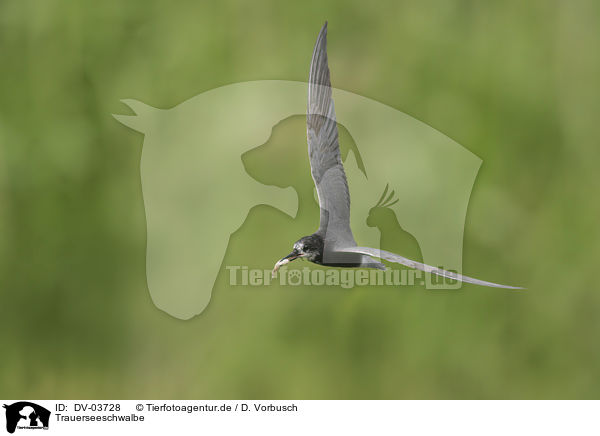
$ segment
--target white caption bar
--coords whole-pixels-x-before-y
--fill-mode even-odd
[[[600,402],[596,401],[251,401],[171,401],[167,400],[95,401],[0,400],[5,407],[2,422],[8,431],[20,436],[82,435],[157,434],[183,434],[192,431],[196,434],[258,434],[262,435],[353,434],[468,435],[528,435],[600,434],[600,424],[597,418]]]

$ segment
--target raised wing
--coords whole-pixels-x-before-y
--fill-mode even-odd
[[[307,122],[307,138],[311,172],[318,193],[320,209],[320,223],[319,232],[325,239],[326,251],[332,251],[338,246],[351,246],[356,245],[350,227],[350,198],[348,186],[340,155],[337,127],[328,64],[326,48],[327,21],[319,33],[313,52],[310,70],[308,93]]]
[[[349,247],[338,251],[353,253],[357,253],[377,257],[392,262],[401,264],[411,268],[434,274],[463,282],[484,286],[511,289],[523,289],[525,288],[498,284],[477,279],[451,272],[438,268],[411,260],[399,255],[382,250],[366,247]]]

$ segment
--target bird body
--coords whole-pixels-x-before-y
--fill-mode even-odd
[[[320,222],[318,230],[311,235],[303,237],[294,243],[292,252],[277,262],[273,270],[274,276],[280,267],[298,258],[304,258],[319,265],[338,267],[356,267],[373,268],[385,270],[385,266],[376,260],[372,256],[445,277],[470,283],[486,286],[516,289],[520,288],[483,281],[447,271],[405,258],[399,255],[378,249],[357,246],[350,225],[350,193],[340,154],[337,126],[326,49],[327,23],[326,21],[317,38],[313,52],[310,69],[308,89],[307,120],[307,139],[311,173],[318,195],[320,211]]]

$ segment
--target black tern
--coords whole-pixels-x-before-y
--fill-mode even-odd
[[[327,23],[326,21],[317,38],[312,57],[309,77],[307,115],[307,137],[311,174],[316,187],[320,209],[320,225],[317,231],[311,235],[303,237],[294,243],[292,252],[277,262],[271,275],[275,276],[280,267],[298,258],[303,258],[320,265],[336,267],[349,267],[387,269],[383,264],[375,260],[371,256],[451,279],[484,286],[513,289],[524,289],[520,287],[503,285],[476,279],[411,260],[399,255],[378,249],[357,246],[350,225],[350,197],[348,185],[340,155],[337,125],[332,94],[326,47]]]

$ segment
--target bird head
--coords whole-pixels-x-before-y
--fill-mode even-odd
[[[323,240],[317,233],[312,235],[303,237],[294,243],[292,252],[278,261],[275,265],[273,271],[273,277],[280,267],[290,262],[299,258],[305,258],[311,262],[320,263],[323,255]]]
[[[378,227],[378,224],[384,221],[391,213],[393,216],[393,211],[389,208],[398,202],[398,199],[394,197],[395,191],[392,191],[387,197],[389,185],[386,185],[383,193],[379,200],[375,206],[370,209],[369,215],[367,219],[367,225],[370,227]]]

